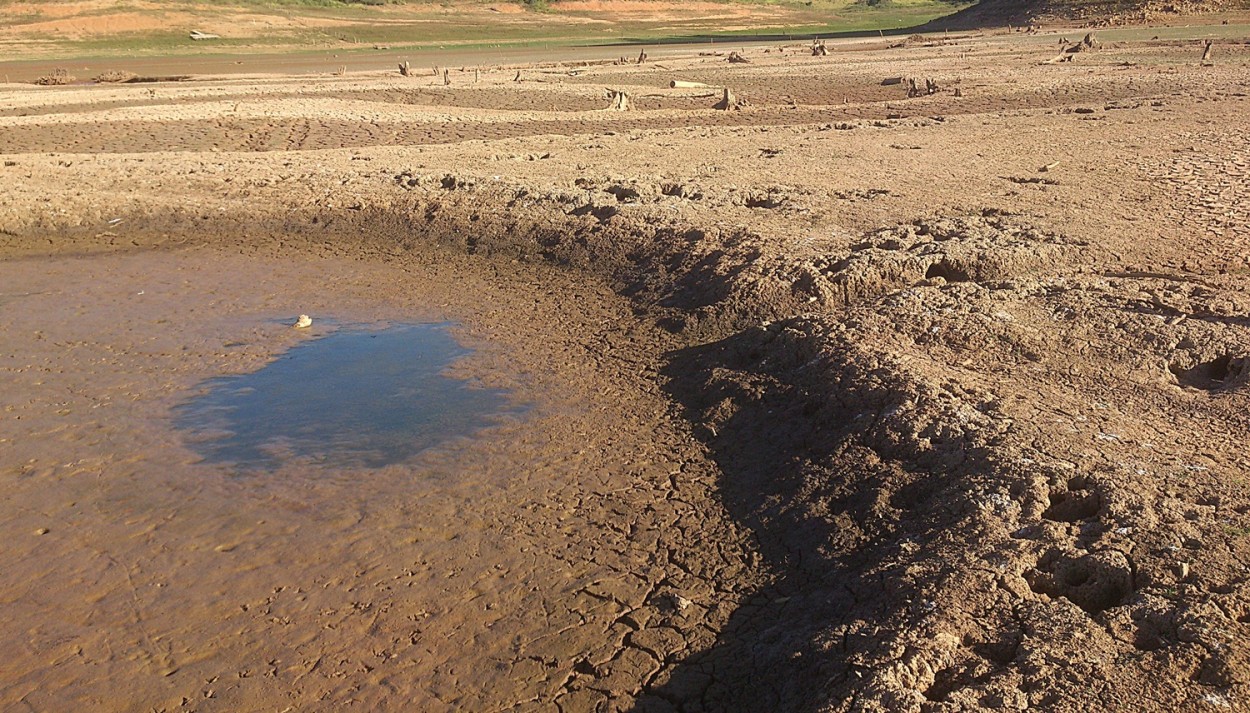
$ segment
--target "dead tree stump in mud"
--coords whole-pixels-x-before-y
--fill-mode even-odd
[[[608,90],[607,95],[609,102],[608,110],[617,111],[625,111],[632,110],[633,106],[631,98],[626,92],[617,90]]]
[[[451,84],[449,76],[449,70],[445,69],[443,71],[443,82],[444,86],[448,86]]]
[[[750,60],[746,58],[738,52],[734,51],[729,54],[727,60],[728,62],[741,64],[746,63],[750,63]]]
[[[920,79],[916,78],[908,79],[908,90],[907,94],[908,98],[912,98],[936,94],[939,90],[939,86],[935,80],[929,78],[923,79],[923,88]]]
[[[76,81],[76,77],[69,75],[67,70],[63,68],[55,68],[50,74],[39,77],[34,83],[41,86],[59,86],[71,84]],[[149,89],[150,94],[155,90]]]
[[[747,102],[743,99],[736,97],[730,89],[726,87],[723,91],[722,99],[713,108],[721,110],[739,110],[746,106]]]
[[[1044,63],[1051,64],[1066,61],[1070,62],[1072,59],[1071,55],[1082,52],[1095,50],[1100,48],[1101,44],[1097,39],[1095,34],[1091,32],[1086,34],[1080,42],[1067,46],[1067,39],[1061,39],[1060,44],[1063,48],[1060,55],[1051,60]]]
[[[636,63],[640,65],[644,63],[647,59],[645,48],[641,50]]]
[[[513,82],[518,82],[522,81],[522,75],[520,70],[517,70],[516,74],[514,77]]]
[[[827,48],[823,41],[818,40],[813,42],[812,48],[811,50],[812,56],[827,56],[828,52]]]
[[[399,71],[402,76],[407,77],[411,76],[410,69],[410,64],[407,60],[398,65]]]
[[[1207,39],[1201,61],[1204,66],[1208,66],[1212,64],[1211,58],[1213,50],[1213,41]]]

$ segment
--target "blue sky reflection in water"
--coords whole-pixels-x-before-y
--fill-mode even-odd
[[[451,362],[469,352],[453,340],[442,324],[412,324],[373,330],[348,328],[296,346],[257,372],[208,380],[208,392],[177,409],[177,426],[191,433],[190,446],[210,461],[234,463],[243,468],[275,468],[288,458],[311,459],[324,465],[378,467],[403,461],[422,451],[452,438],[467,436],[498,421],[495,417],[509,410],[501,391],[469,387],[467,383],[441,374]]]

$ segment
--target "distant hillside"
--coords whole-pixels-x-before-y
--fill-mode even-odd
[[[1172,15],[1185,15],[1243,9],[1250,9],[1250,0],[983,0],[978,4],[954,14],[934,21],[931,26],[964,29],[977,27],[1057,23],[1073,23],[1085,25],[1099,25],[1118,24],[1155,20]]]
[[[78,0],[0,0],[0,63],[6,58],[132,56],[139,54],[248,54],[293,51],[372,52],[380,50],[458,48],[488,50],[500,47],[602,45],[622,43],[705,42],[712,38],[742,39],[904,31],[960,8],[950,0],[531,0]]]

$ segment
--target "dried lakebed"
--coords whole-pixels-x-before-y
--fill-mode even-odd
[[[1250,295],[1237,201],[1249,97],[1237,90],[1249,59],[1244,42],[1220,44],[1214,66],[1198,65],[1202,44],[1127,42],[1048,65],[1060,35],[1010,34],[815,56],[747,48],[748,66],[706,56],[545,72],[542,81],[513,82],[514,71],[444,88],[438,79],[361,76],[224,80],[230,86],[13,88],[8,151],[1,167],[13,180],[0,207],[0,354],[3,370],[4,580],[0,707],[187,710],[390,709],[715,711],[1240,710],[1250,695],[1250,507],[1244,434],[1250,429]],[[532,407],[470,438],[381,468],[316,470],[288,460],[269,478],[240,478],[186,446],[171,412],[208,377],[255,372],[303,339],[283,323],[300,311],[355,322],[451,321],[468,354],[449,371]],[[752,105],[734,113],[640,103],[634,112],[537,111],[622,86],[667,86],[669,75],[729,85]],[[882,76],[936,77],[944,91],[917,99],[885,98]]]

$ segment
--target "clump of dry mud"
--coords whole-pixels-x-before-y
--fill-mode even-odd
[[[792,710],[1105,709],[1223,705],[1244,695],[1249,598],[1241,562],[1247,507],[1234,486],[1190,485],[1190,474],[1229,466],[1235,446],[1217,456],[1201,445],[1205,436],[1233,443],[1246,419],[1228,409],[1245,395],[1250,340],[1240,319],[1247,295],[1149,276],[1079,277],[1071,266],[1080,249],[1010,220],[974,218],[888,228],[872,233],[847,256],[834,256],[833,284],[845,273],[870,276],[844,311],[795,315],[675,355],[668,372],[672,390],[704,430],[724,471],[724,495],[733,512],[754,528],[783,576],[755,605],[742,608],[717,649],[699,658],[696,670],[717,672],[695,711],[734,705]],[[678,671],[671,686],[690,685]]]

